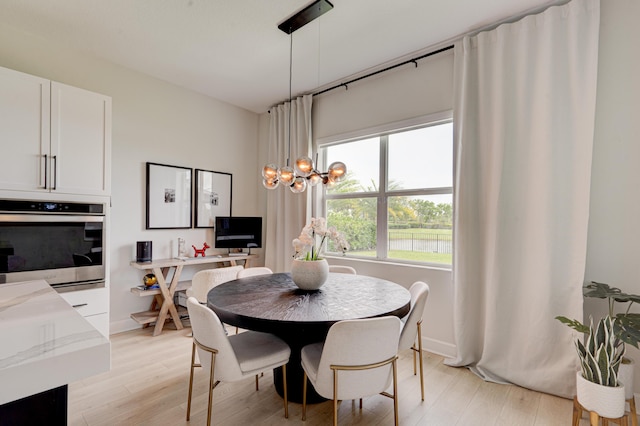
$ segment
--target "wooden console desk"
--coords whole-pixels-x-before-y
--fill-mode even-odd
[[[136,287],[131,288],[131,292],[141,297],[146,296],[153,296],[150,309],[146,311],[131,314],[131,318],[145,327],[155,322],[153,336],[160,334],[169,314],[178,329],[184,328],[177,309],[173,302],[173,298],[176,291],[185,290],[189,287],[189,283],[180,283],[180,276],[185,266],[218,263],[229,263],[225,266],[236,266],[237,261],[244,261],[245,268],[250,266],[250,260],[259,257],[254,254],[244,254],[236,256],[211,256],[192,258],[182,260],[177,258],[153,260],[152,262],[131,262],[130,266],[155,275],[158,281],[158,289],[143,289]]]

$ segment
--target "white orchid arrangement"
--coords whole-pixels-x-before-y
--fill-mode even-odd
[[[312,218],[311,223],[303,228],[299,237],[293,240],[293,246],[295,251],[294,258],[301,260],[317,260],[321,259],[319,256],[327,239],[332,240],[338,249],[344,254],[349,248],[348,244],[343,235],[333,227],[326,228],[326,218]]]

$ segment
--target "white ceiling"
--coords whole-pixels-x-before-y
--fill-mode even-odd
[[[278,24],[308,4],[310,0],[0,0],[0,24],[12,26],[138,71],[258,113],[289,97],[289,57],[290,37],[277,28]],[[473,30],[552,2],[547,0],[331,0],[335,9],[293,33],[293,95],[306,93],[384,64],[389,64]]]

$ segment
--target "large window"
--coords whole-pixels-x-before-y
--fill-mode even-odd
[[[418,123],[412,122],[410,127],[401,126],[361,138],[332,141],[319,147],[327,165],[337,160],[345,162],[348,171],[346,179],[328,188],[324,194],[324,208],[328,223],[344,233],[350,245],[348,256],[443,265],[450,265],[452,261],[452,242],[453,132],[451,118],[447,115],[427,118]]]

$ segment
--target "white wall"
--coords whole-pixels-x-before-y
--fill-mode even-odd
[[[113,101],[112,157],[111,262],[110,272],[111,280],[111,334],[140,326],[129,318],[130,313],[148,310],[150,298],[138,298],[130,292],[130,288],[140,284],[143,273],[129,266],[129,262],[135,259],[135,242],[139,240],[153,240],[153,258],[171,257],[171,246],[179,236],[185,237],[189,249],[192,243],[199,247],[205,240],[213,246],[213,233],[209,230],[145,230],[145,162],[152,162],[233,173],[233,189],[232,210],[234,215],[256,215],[261,213],[255,201],[258,196],[258,163],[255,155],[258,133],[258,115],[253,113],[144,75],[56,45],[7,27],[0,27],[0,66],[17,70],[111,96]],[[189,278],[193,270],[185,270],[182,277]],[[2,156],[11,154],[3,151]]]
[[[601,1],[601,24],[596,121],[592,175],[589,234],[585,282],[596,281],[608,283],[629,293],[640,294],[640,61],[640,50],[637,45],[640,38],[640,3],[636,0]],[[585,303],[585,318],[592,314],[595,320],[607,312],[606,303],[599,299],[587,299]],[[636,362],[634,392],[640,391],[640,353],[635,349],[628,347],[628,353]]]

